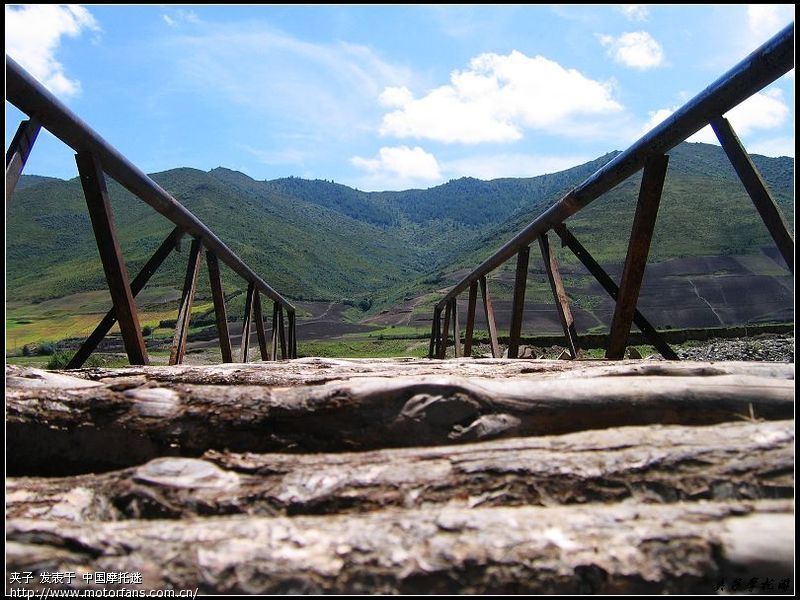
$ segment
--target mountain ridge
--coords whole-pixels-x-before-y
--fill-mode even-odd
[[[185,167],[154,173],[151,177],[195,214],[274,287],[291,298],[329,300],[397,294],[405,287],[432,288],[435,274],[473,266],[573,187],[618,153],[613,152],[567,170],[529,178],[455,179],[425,190],[366,192],[333,182],[290,177],[260,181],[222,166],[206,171]],[[78,179],[65,180],[24,175],[8,213],[7,270],[9,296],[18,301],[40,300],[86,289],[101,289],[105,286]],[[670,164],[652,255],[655,261],[683,255],[753,253],[772,242],[719,146],[683,143],[670,152]],[[600,260],[618,260],[623,255],[640,178],[636,175],[620,185],[567,222]],[[108,182],[129,271],[135,272],[172,227],[166,220],[113,182]],[[753,156],[790,223],[793,217],[793,159]],[[182,279],[180,259],[155,275],[153,284],[176,286]]]

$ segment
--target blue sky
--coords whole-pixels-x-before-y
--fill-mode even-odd
[[[81,117],[147,173],[185,166],[206,170],[219,166],[240,170],[257,179],[297,176],[332,180],[366,190],[429,187],[463,175],[483,178],[529,176],[561,170],[626,146],[794,19],[794,5],[740,6],[358,6],[6,6],[6,51]],[[750,152],[794,156],[794,70],[728,115]],[[72,151],[48,134],[42,134],[25,172],[67,178],[77,175]],[[6,102],[6,147],[23,115]],[[714,142],[713,133],[703,130],[692,140]]]

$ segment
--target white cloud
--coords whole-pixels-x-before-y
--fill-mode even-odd
[[[539,175],[558,172],[587,162],[595,157],[581,155],[565,156],[554,156],[518,153],[502,153],[476,156],[444,162],[440,167],[447,178],[472,177],[487,180],[508,177],[533,177]]]
[[[762,42],[776,33],[784,26],[793,20],[794,12],[794,5],[747,5],[747,16],[749,28],[754,37]]]
[[[166,24],[171,27],[177,27],[184,23],[193,24],[198,24],[201,22],[199,17],[194,11],[182,9],[171,11],[171,14],[162,14],[162,17]]]
[[[441,176],[439,165],[434,155],[417,146],[413,148],[406,146],[381,147],[376,158],[368,159],[357,156],[350,158],[351,164],[373,175],[396,177],[402,180],[440,180]]]
[[[783,91],[779,88],[773,88],[755,94],[729,111],[725,116],[730,122],[733,128],[740,137],[748,135],[758,130],[767,130],[781,127],[786,121],[789,115],[789,108],[783,100]],[[647,124],[642,128],[642,133],[648,131],[668,117],[679,107],[664,108],[650,112],[650,118]],[[706,126],[687,140],[691,142],[718,143],[716,136],[710,126]]]
[[[13,6],[5,5],[5,22],[6,52],[54,94],[61,96],[73,96],[80,92],[80,81],[67,77],[62,64],[55,57],[63,36],[78,37],[84,30],[100,31],[99,25],[86,8],[74,5],[31,5]]]
[[[620,12],[630,21],[647,21],[649,17],[649,10],[646,5],[630,4],[624,4],[626,5],[621,5],[616,9]]]
[[[268,127],[271,136],[288,132],[318,134],[329,140],[341,140],[363,131],[374,131],[380,116],[374,101],[385,87],[403,85],[412,79],[409,70],[386,62],[369,47],[345,43],[312,43],[258,22],[218,24],[201,21],[189,30],[177,30],[154,49],[160,61],[172,63],[173,71],[165,78],[168,91],[194,95],[200,101],[216,103],[237,110],[241,118],[251,119],[261,131]]]
[[[608,35],[599,35],[598,39],[602,45],[608,48],[608,54],[617,62],[626,66],[643,70],[653,68],[662,64],[664,60],[663,50],[658,42],[646,30],[636,32],[628,32],[616,37]]]
[[[452,72],[449,84],[438,87],[417,99],[407,87],[389,87],[379,96],[383,106],[397,109],[384,115],[380,130],[381,135],[403,138],[423,138],[449,143],[509,142],[522,139],[524,129],[534,129],[557,133],[561,127],[577,116],[616,113],[623,108],[612,96],[610,84],[592,80],[574,69],[568,69],[541,56],[529,57],[515,50],[508,55],[482,54],[472,59],[468,70]]]

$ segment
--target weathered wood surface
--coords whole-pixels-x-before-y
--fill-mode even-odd
[[[714,593],[722,580],[775,578],[776,583],[793,576],[794,366],[785,364],[634,361],[384,360],[304,359],[290,362],[79,370],[66,373],[6,367],[7,472],[26,476],[7,478],[7,569],[11,572],[76,572],[76,587],[84,586],[83,572],[141,572],[144,589],[197,589],[209,593]]]
[[[160,520],[93,523],[18,519],[6,522],[6,558],[8,571],[74,571],[79,586],[85,571],[142,572],[144,588],[198,589],[202,592],[265,593],[714,593],[719,577],[793,576],[794,520],[791,501],[758,501],[754,502],[595,505],[566,507],[533,507],[400,509],[353,515],[286,517],[223,516],[173,521]],[[770,553],[757,552],[768,543]]]
[[[64,372],[50,372],[8,365],[6,369],[7,385],[28,387],[35,384],[47,387],[59,385],[67,390],[75,378],[108,384],[116,381],[121,384],[134,378],[146,377],[150,381],[164,383],[279,386],[318,385],[335,381],[379,377],[410,376],[460,376],[478,381],[519,377],[543,379],[562,378],[659,376],[664,377],[747,375],[776,379],[794,380],[794,365],[789,363],[726,361],[685,361],[675,362],[656,360],[584,360],[573,362],[546,359],[526,360],[465,358],[442,360],[403,358],[338,359],[309,357],[282,363],[260,362],[223,364],[204,366],[189,365],[110,368],[86,368]],[[51,379],[62,383],[48,384]]]
[[[793,497],[794,421],[771,422],[740,422],[702,427],[670,426],[629,427],[536,438],[531,437],[469,444],[453,447],[397,449],[357,453],[319,454],[239,454],[210,451],[202,459],[161,457],[138,467],[106,473],[57,478],[8,478],[6,484],[6,517],[91,521],[148,518],[179,518],[228,514],[271,515],[329,514],[378,510],[389,507],[410,508],[540,505],[632,501],[649,503],[701,500],[788,498]]]
[[[500,377],[509,361],[498,361],[499,369],[487,369],[474,360],[451,364],[450,374],[464,366],[464,376],[436,376],[435,361],[416,361],[416,375],[400,372],[389,377],[392,364],[376,365],[372,374],[362,361],[317,361],[325,373],[311,385],[287,384],[293,364],[283,373],[264,364],[175,369],[141,368],[110,371],[88,369],[81,372],[84,378],[8,366],[6,396],[8,469],[11,474],[61,474],[132,466],[162,455],[198,456],[210,449],[249,452],[340,451],[445,444],[494,438],[559,434],[590,429],[649,424],[709,424],[751,417],[772,420],[793,418],[794,405],[793,365],[743,363],[643,363],[563,369],[549,361],[531,361],[532,374],[521,370]],[[483,370],[484,377],[471,377],[467,373]],[[357,368],[366,376],[349,376]],[[546,378],[539,372],[554,369]],[[314,369],[297,369],[306,374]]]

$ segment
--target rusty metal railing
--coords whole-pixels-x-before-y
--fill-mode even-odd
[[[794,23],[786,27],[631,146],[574,188],[461,280],[435,305],[428,357],[444,358],[452,320],[455,355],[460,357],[461,349],[457,305],[457,296],[469,288],[464,354],[469,355],[472,345],[478,284],[481,288],[493,357],[499,354],[496,326],[485,276],[516,254],[517,262],[508,349],[509,358],[517,358],[522,322],[530,243],[538,239],[568,347],[573,358],[577,355],[577,340],[568,301],[555,259],[550,251],[547,232],[553,230],[576,255],[616,302],[606,352],[606,358],[622,358],[632,322],[636,324],[652,344],[667,358],[678,359],[674,352],[636,307],[662,190],[668,159],[665,153],[705,126],[710,124],[749,194],[789,268],[793,274],[794,240],[774,200],[724,114],[794,67]],[[644,174],[620,285],[616,285],[562,222],[643,168]]]
[[[77,368],[83,365],[114,324],[118,322],[130,364],[149,364],[134,298],[185,233],[193,237],[170,357],[170,364],[180,364],[184,357],[191,310],[198,274],[202,249],[205,249],[223,362],[233,362],[218,261],[222,261],[248,283],[241,347],[241,361],[247,362],[251,321],[255,321],[261,356],[265,360],[277,360],[280,345],[282,358],[297,358],[296,308],[262,279],[201,221],[64,105],[12,59],[6,56],[6,99],[31,118],[22,122],[6,153],[6,202],[9,202],[39,131],[43,127],[74,150],[94,232],[114,306],[69,362],[67,368]],[[118,241],[104,174],[110,176],[136,196],[177,225],[131,283]],[[268,349],[261,308],[260,293],[273,300],[272,339]],[[284,310],[289,324],[284,326]]]

